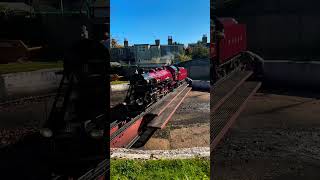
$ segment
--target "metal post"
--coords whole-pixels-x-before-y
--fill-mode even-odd
[[[63,5],[63,0],[60,0],[61,12],[62,16],[64,14]]]

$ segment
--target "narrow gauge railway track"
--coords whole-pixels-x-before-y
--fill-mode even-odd
[[[150,122],[150,120],[154,120],[154,116],[165,113],[164,111],[172,105],[176,99],[179,103],[177,105],[178,107],[184,98],[190,90],[187,83],[184,83],[173,92],[170,93],[163,97],[155,103],[148,107],[145,111],[141,112],[136,112],[137,116],[127,119],[130,121],[116,121],[110,124],[110,144],[111,148],[115,147],[119,147],[130,148],[140,137],[140,133],[144,131],[144,127],[147,127]],[[94,168],[89,171],[79,178],[79,180],[101,180],[105,178],[107,174],[106,173],[110,168],[109,163],[110,163],[109,159],[105,159]],[[148,120],[143,120],[149,115],[153,116]],[[173,113],[174,111],[170,112]]]
[[[130,148],[139,138],[139,136],[150,121],[154,119],[157,115],[149,112],[151,112],[158,108],[163,108],[160,112],[160,113],[166,108],[167,108],[170,103],[172,103],[173,99],[178,96],[188,87],[188,83],[184,83],[184,84],[177,88],[175,91],[168,94],[146,109],[145,111],[141,112],[137,112],[135,116],[133,118],[129,118],[129,121],[125,121],[121,120],[113,122],[110,126],[110,146],[111,148],[115,147]]]
[[[80,180],[103,180],[107,179],[106,176],[108,176],[107,172],[109,171],[110,167],[110,161],[109,159],[105,159],[94,168],[89,171],[85,174],[79,178],[77,179]]]

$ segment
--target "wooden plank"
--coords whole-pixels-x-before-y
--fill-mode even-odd
[[[192,88],[190,87],[186,87],[168,104],[166,106],[161,113],[150,122],[147,126],[150,127],[154,128],[163,129],[177,109],[183,101]]]

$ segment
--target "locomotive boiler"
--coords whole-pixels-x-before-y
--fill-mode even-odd
[[[176,66],[175,64],[170,66],[166,66],[145,71],[142,69],[137,70],[135,74],[131,77],[130,81],[130,85],[125,101],[126,105],[134,107],[137,110],[142,110],[146,108],[155,102],[162,97],[171,92],[180,85],[182,84],[187,77],[187,71],[185,68]]]

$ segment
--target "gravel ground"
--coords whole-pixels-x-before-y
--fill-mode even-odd
[[[257,94],[249,100],[247,107],[215,151],[213,157],[214,162],[213,179],[281,179],[320,179],[320,120],[320,102],[317,98],[307,97],[296,96],[292,94],[289,95],[281,93],[275,94],[266,92]]]
[[[31,127],[35,126],[37,127],[42,124],[47,117],[48,117],[53,103],[54,97],[50,97],[39,100],[31,101],[27,101],[6,105],[0,106],[0,129],[5,129],[18,128],[27,126],[31,126]]]
[[[0,132],[0,148],[5,146],[17,143],[20,140],[26,136],[30,134],[32,134],[38,132],[38,131],[36,128],[32,127],[23,127],[23,128],[5,129],[1,129]]]
[[[0,107],[0,147],[16,143],[22,138],[28,135],[33,133],[38,132],[38,128],[44,121],[48,117],[53,101],[53,97],[46,98],[29,100],[28,99],[21,101],[13,103],[7,104],[1,104]]]
[[[209,125],[210,105],[209,99],[210,95],[208,92],[190,91],[190,92],[175,113],[172,118],[164,129],[156,131],[154,135],[148,141],[143,148],[147,150],[172,149],[188,148],[197,147],[209,147],[210,139],[209,133],[210,133]]]
[[[127,91],[120,91],[116,92],[110,92],[110,106],[113,107],[118,104],[123,102],[125,98]]]

